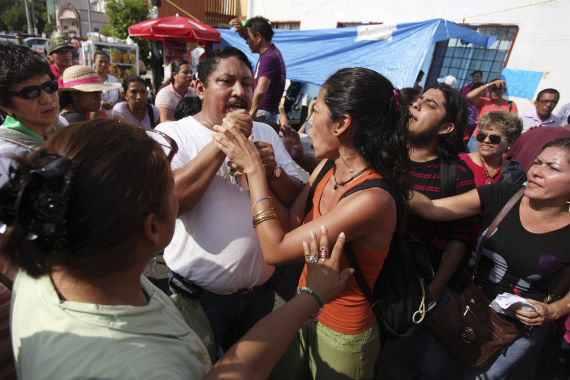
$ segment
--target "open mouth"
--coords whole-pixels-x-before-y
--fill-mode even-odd
[[[246,102],[239,100],[233,100],[228,102],[227,102],[225,106],[226,111],[230,112],[236,110],[240,109],[244,109],[246,110],[248,109],[247,104]]]

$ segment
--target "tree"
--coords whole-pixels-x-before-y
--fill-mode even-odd
[[[14,31],[27,31],[27,22],[24,4],[20,1],[16,2],[3,0],[0,3],[0,21],[7,30]],[[47,22],[47,11],[45,1],[34,1],[33,4],[36,18],[35,21],[38,32],[40,34],[45,31],[48,36],[50,31]]]
[[[150,10],[150,6],[148,0],[107,0],[105,12],[108,16],[108,24],[100,30],[102,34],[117,38],[124,39],[128,37],[128,26],[146,20]],[[144,61],[147,66],[152,68],[153,74],[153,81],[155,84],[160,83],[160,78],[157,77],[161,72],[162,61],[160,56],[152,54],[152,41],[135,38],[134,41],[139,45],[139,57]]]

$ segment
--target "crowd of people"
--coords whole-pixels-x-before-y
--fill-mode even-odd
[[[4,119],[0,132],[0,378],[186,378],[366,379],[399,376],[388,371],[397,342],[404,342],[409,378],[505,379],[524,364],[525,378],[567,378],[570,335],[570,134],[567,121],[553,114],[561,94],[552,88],[537,93],[535,109],[519,117],[516,103],[503,98],[507,84],[501,77],[483,84],[483,71],[472,71],[473,82],[458,90],[447,79],[430,86],[398,89],[380,73],[360,67],[342,69],[330,76],[311,105],[305,126],[313,150],[307,151],[279,105],[285,87],[286,69],[279,49],[271,42],[273,32],[267,19],[256,17],[246,21],[232,20],[230,24],[260,58],[255,69],[243,51],[229,46],[210,51],[198,61],[174,60],[171,74],[151,105],[145,80],[133,75],[120,82],[108,72],[110,58],[104,50],[95,53],[94,66],[72,65],[70,44],[60,37],[47,41],[45,57],[24,46],[0,47],[0,110]],[[456,300],[469,281],[480,244],[485,248],[474,282],[491,301],[504,292],[519,295],[534,307],[502,316],[520,328],[520,335],[479,368],[465,367],[433,336],[427,325],[415,337],[393,337],[377,320],[345,256],[346,249],[353,250],[366,282],[372,289],[387,259],[394,234],[407,231],[424,245],[435,274],[427,285],[429,310]],[[170,273],[168,289],[160,289],[142,274],[149,261],[162,251]],[[523,187],[525,192],[484,244],[482,237],[502,208]],[[304,184],[299,167],[310,173]],[[364,185],[385,181],[387,188]]]

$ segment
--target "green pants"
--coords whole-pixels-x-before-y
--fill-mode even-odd
[[[352,335],[341,334],[330,329],[321,324],[316,324],[310,319],[301,328],[286,352],[274,369],[269,379],[372,379],[375,362],[379,354],[380,344],[379,330],[376,321],[366,330],[358,334]]]

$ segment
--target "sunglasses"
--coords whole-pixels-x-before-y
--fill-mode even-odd
[[[178,151],[178,146],[174,139],[160,131],[152,129],[146,131],[147,135],[151,138],[161,146],[169,162],[171,162],[173,157]]]
[[[16,91],[9,92],[9,96],[19,96],[25,99],[33,99],[38,98],[41,94],[42,89],[46,94],[51,94],[57,92],[58,88],[58,84],[57,80],[49,80],[44,83],[40,85],[26,86],[21,88],[20,90]]]
[[[490,142],[493,144],[497,144],[501,142],[502,141],[502,137],[498,135],[492,134],[487,134],[479,131],[476,137],[477,141],[482,142],[488,137],[489,137]]]

